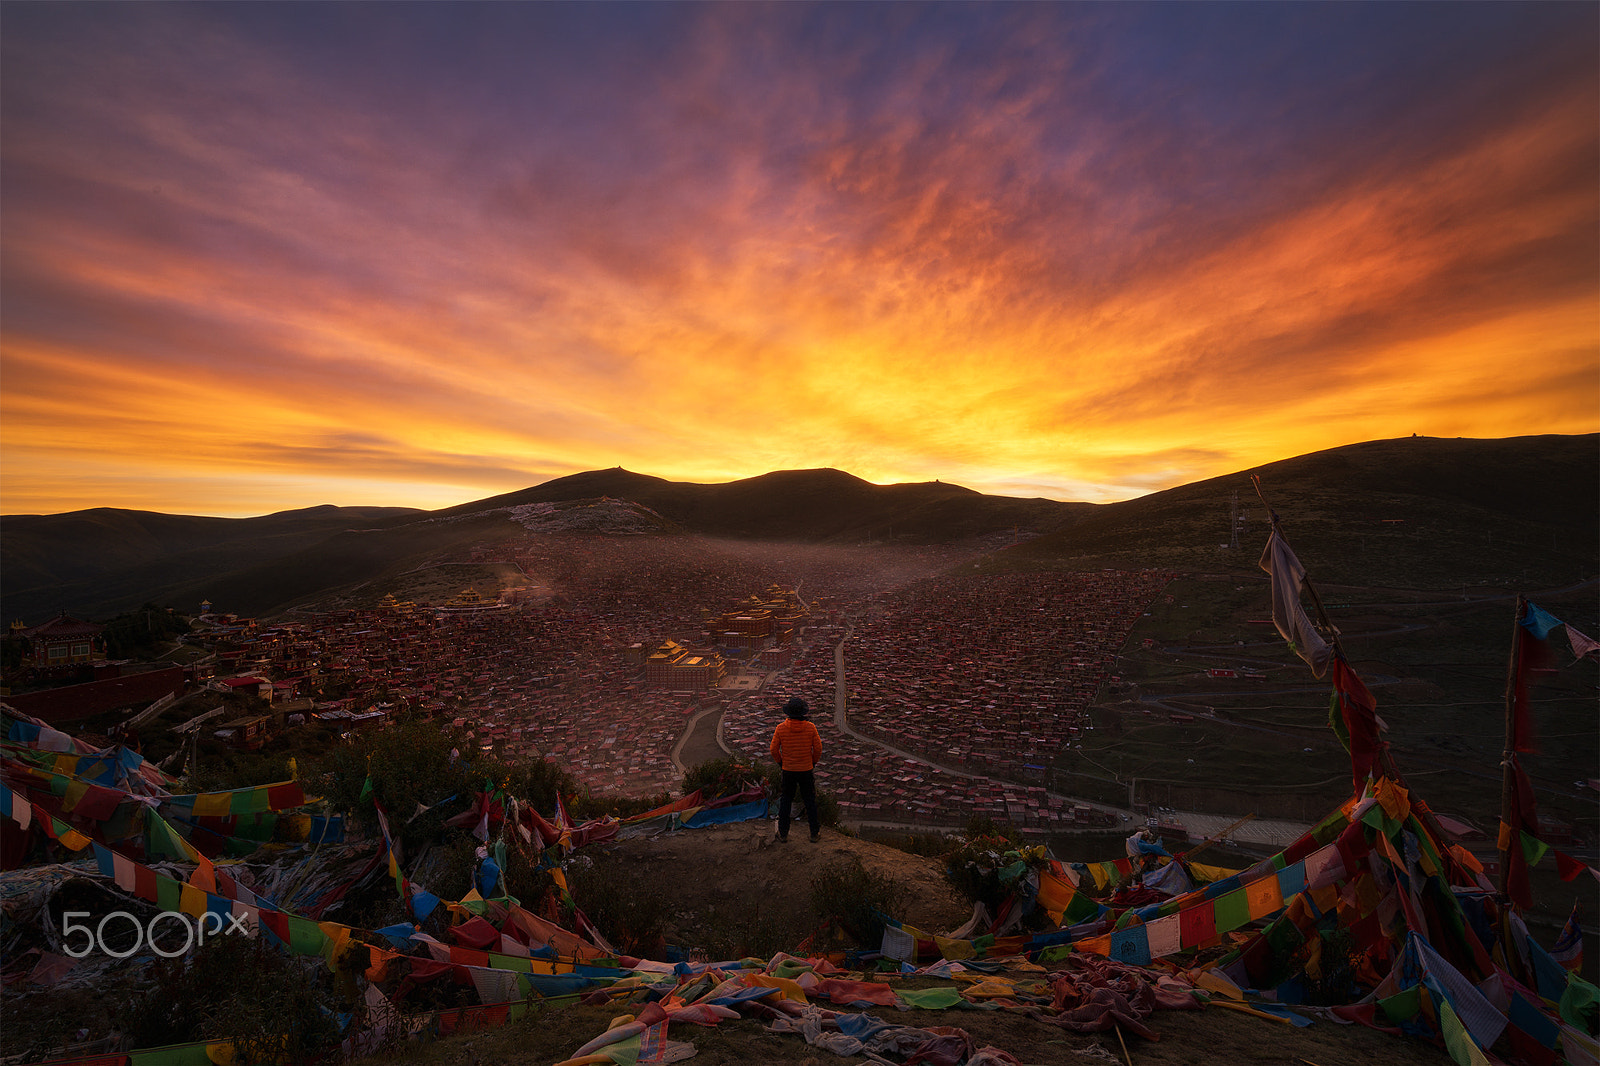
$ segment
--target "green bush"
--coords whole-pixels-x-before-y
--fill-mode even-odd
[[[533,806],[547,817],[554,813],[557,795],[569,795],[579,791],[574,778],[558,765],[539,758],[509,764],[479,755],[463,734],[425,720],[413,720],[361,735],[306,769],[306,792],[325,796],[336,810],[350,811],[358,822],[370,830],[377,828],[372,802],[361,798],[363,787],[370,775],[373,796],[391,815],[390,827],[410,849],[439,837],[445,820],[467,809],[477,794],[490,787]],[[419,805],[435,808],[411,821]],[[454,801],[439,807],[440,802],[454,795]],[[452,759],[451,750],[463,753]]]
[[[865,829],[859,834],[862,838],[909,854],[940,859],[946,858],[957,845],[959,841],[938,833],[901,832],[882,829]]]
[[[412,721],[357,736],[350,744],[341,746],[307,773],[307,791],[325,796],[335,809],[350,812],[358,823],[375,831],[376,818],[371,800],[362,800],[363,787],[370,776],[373,797],[390,815],[391,830],[401,835],[409,847],[435,837],[444,818],[464,810],[474,791],[482,788],[482,778],[468,772],[464,758],[451,759],[451,750],[471,751],[468,742],[460,731],[445,731],[426,721]],[[453,795],[458,802],[408,822],[419,805],[430,807]]]
[[[307,966],[257,938],[218,936],[187,955],[157,960],[150,971],[156,985],[149,994],[133,998],[120,1022],[135,1047],[154,1047],[199,1040],[232,1040],[240,1063],[287,1062],[297,1064],[314,1061],[336,1047],[338,1036],[331,1012],[340,1004],[325,980],[308,979]]]
[[[643,797],[631,797],[603,794],[593,794],[585,791],[568,799],[567,808],[573,818],[579,822],[608,816],[624,820],[671,803],[674,797],[665,792]]]
[[[479,759],[472,767],[480,779],[476,788],[481,789],[483,780],[491,781],[504,792],[525,803],[531,804],[547,817],[553,815],[558,795],[569,796],[579,788],[574,778],[556,763],[540,758],[510,763],[489,759]],[[580,816],[573,810],[574,817]]]
[[[652,958],[660,954],[664,944],[663,934],[668,916],[667,902],[648,878],[617,864],[608,864],[604,869],[589,862],[572,862],[567,865],[566,872],[573,901],[620,953]]]
[[[968,838],[1002,838],[1014,846],[1019,840],[1018,831],[1008,822],[998,822],[988,815],[974,815],[967,820],[964,834]]]
[[[722,757],[699,764],[689,769],[683,778],[682,795],[688,795],[699,789],[707,800],[738,793],[748,784],[767,781],[768,771],[750,761],[734,757]]]
[[[819,920],[835,919],[842,930],[864,948],[876,948],[881,945],[884,927],[883,916],[896,916],[901,913],[908,897],[907,889],[887,875],[867,870],[858,857],[850,856],[829,863],[814,876],[812,882],[812,907]]]
[[[1016,847],[1014,836],[988,835],[972,835],[963,839],[949,852],[944,876],[946,881],[969,902],[981,902],[993,913],[1012,891],[1001,879],[998,872],[1011,861],[1004,857]],[[991,820],[974,818],[968,828],[990,828],[995,826]],[[988,822],[987,826],[975,823]]]

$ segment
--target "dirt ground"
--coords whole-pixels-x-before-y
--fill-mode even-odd
[[[785,843],[775,842],[775,821],[766,820],[679,831],[591,847],[583,853],[604,869],[625,870],[664,898],[670,910],[668,942],[686,948],[711,947],[717,939],[716,923],[735,925],[763,918],[790,928],[815,928],[811,907],[812,881],[828,865],[858,858],[866,871],[887,876],[906,891],[907,904],[901,920],[927,932],[944,933],[963,925],[972,910],[945,882],[938,862],[824,828],[818,843],[810,844],[803,818]]]

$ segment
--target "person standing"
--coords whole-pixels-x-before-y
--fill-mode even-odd
[[[820,736],[814,724],[808,720],[809,706],[801,697],[791,697],[784,706],[785,720],[776,727],[769,748],[771,756],[781,766],[781,795],[778,818],[778,841],[787,843],[793,798],[798,790],[805,807],[813,844],[819,840],[820,820],[815,790],[814,766],[821,753]]]

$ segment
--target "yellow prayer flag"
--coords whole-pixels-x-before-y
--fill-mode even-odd
[[[1276,876],[1270,875],[1244,886],[1245,890],[1249,914],[1252,919],[1264,918],[1282,908],[1281,890]]]
[[[217,793],[203,793],[195,796],[193,811],[196,817],[226,817],[232,813],[232,797],[230,793],[219,792]]]
[[[180,882],[180,912],[199,919],[207,910],[208,901],[206,892],[186,882]]]
[[[76,779],[69,782],[63,795],[60,809],[64,812],[70,812],[74,810],[77,804],[87,792],[89,788],[89,782],[80,779]]]
[[[1325,913],[1334,912],[1338,906],[1339,894],[1337,887],[1331,884],[1311,890],[1311,896],[1318,909]]]
[[[756,974],[746,977],[747,987],[767,987],[779,989],[782,998],[805,1004],[809,1002],[805,992],[796,981],[763,974]]]
[[[1042,869],[1038,875],[1039,887],[1037,901],[1039,906],[1046,911],[1057,925],[1061,923],[1066,909],[1076,894],[1076,890],[1069,880]]]
[[[1410,803],[1408,791],[1389,778],[1383,778],[1377,783],[1375,797],[1387,815],[1396,821],[1404,821],[1410,813]]]
[[[1228,877],[1242,872],[1241,870],[1190,862],[1187,866],[1197,882],[1203,881],[1209,883],[1222,880]]]
[[[91,839],[78,831],[69,827],[58,835],[58,842],[72,851],[80,851],[91,843]]]
[[[1074,950],[1096,954],[1109,957],[1110,952],[1111,938],[1108,934],[1078,941],[1073,944]]]
[[[977,954],[974,946],[970,940],[948,938],[935,935],[934,940],[943,958],[952,961],[972,958]]]

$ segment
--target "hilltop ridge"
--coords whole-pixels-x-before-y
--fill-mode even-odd
[[[776,471],[723,484],[686,483],[616,468],[581,473],[437,511],[324,505],[248,519],[190,517],[103,508],[53,515],[6,516],[0,526],[0,558],[4,559],[3,620],[37,621],[60,610],[101,618],[151,602],[187,604],[207,597],[243,614],[268,615],[343,588],[439,562],[460,562],[506,539],[537,535],[517,520],[517,509],[541,503],[590,508],[607,499],[629,503],[631,516],[593,514],[586,525],[594,534],[684,535],[795,545],[967,545],[987,570],[1118,567],[1188,570],[1253,569],[1267,518],[1248,475],[1256,473],[1298,550],[1323,558],[1325,580],[1354,578],[1418,589],[1487,582],[1549,588],[1594,576],[1600,565],[1600,435],[1532,436],[1491,440],[1408,438],[1367,442],[1304,455],[1107,505],[988,495],[941,481],[878,486],[835,468]],[[1233,521],[1242,529],[1236,552],[1230,534]]]

